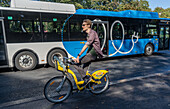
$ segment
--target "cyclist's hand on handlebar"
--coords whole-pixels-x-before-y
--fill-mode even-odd
[[[74,61],[77,63],[79,63],[79,56],[77,56],[77,57]]]

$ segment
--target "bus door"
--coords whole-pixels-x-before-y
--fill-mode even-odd
[[[109,30],[109,22],[107,21],[95,20],[93,21],[92,22],[92,29],[96,31],[98,35],[100,42],[101,49],[104,55],[108,55],[108,38],[109,32],[108,34]]]
[[[160,26],[160,30],[159,41],[159,50],[165,50],[169,49],[169,34],[170,36],[169,30],[170,32],[169,26]]]
[[[6,67],[8,64],[7,58],[6,47],[5,33],[4,26],[3,18],[0,18],[0,67]]]

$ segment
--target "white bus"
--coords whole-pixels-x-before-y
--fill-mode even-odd
[[[64,22],[70,14],[74,14],[76,10],[75,9],[74,5],[68,4],[57,3],[45,2],[25,0],[11,0],[11,4],[10,7],[0,7],[0,63],[0,67],[15,67],[20,70],[30,70],[35,68],[37,64],[47,64],[47,63],[52,66],[54,66],[52,57],[55,55],[62,56],[67,56],[69,55],[64,48],[62,43],[61,40],[61,32],[62,26]]]

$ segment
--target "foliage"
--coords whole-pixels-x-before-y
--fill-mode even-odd
[[[0,0],[0,6],[3,7],[9,7],[10,5],[10,1],[12,0]]]
[[[78,9],[94,9],[99,10],[116,11],[133,10],[146,11],[151,11],[150,7],[149,9],[149,4],[147,0],[36,0],[39,1],[45,1],[50,2],[65,3],[74,4],[77,10]],[[170,8],[164,9],[160,7],[156,7],[158,8],[155,8],[154,12],[162,13],[160,15],[160,17],[166,18],[170,18]],[[0,6],[4,7],[9,6],[10,2],[10,0],[1,0],[0,5]]]
[[[163,18],[170,18],[170,8],[164,9],[162,7],[159,7],[155,8],[154,12],[158,12],[160,17]]]

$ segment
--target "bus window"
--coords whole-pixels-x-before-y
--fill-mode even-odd
[[[10,35],[11,37],[12,38],[7,41],[15,42],[22,42],[41,41],[40,29],[39,25],[38,27],[39,22],[31,21],[22,20],[20,21],[11,21],[7,22],[9,23],[9,31],[7,39]]]
[[[43,41],[48,42],[59,41],[63,40],[61,38],[61,34],[63,27],[63,25],[66,19],[67,19],[67,15],[57,14],[42,13],[42,17],[41,20],[42,18],[43,32]],[[68,37],[66,36],[68,36],[67,32],[69,32],[65,30],[67,30],[67,23],[64,27],[63,33],[65,37],[64,38],[68,39]]]
[[[157,25],[155,24],[148,24],[147,26],[148,30],[147,28],[147,33],[150,37],[151,36],[157,35]]]
[[[157,36],[158,35],[157,26],[157,21],[155,20],[144,20],[144,23],[142,25],[142,37],[145,38],[152,38],[153,36]]]
[[[74,17],[70,18],[69,22],[70,34],[70,39],[69,40],[73,41],[77,40],[75,41],[85,41],[87,36],[87,34],[83,32],[81,32],[82,28],[82,24],[84,19],[86,19],[85,16],[72,16]],[[80,20],[77,20],[78,19]]]
[[[21,32],[20,23],[20,21],[9,21],[9,31],[14,32]]]
[[[53,32],[54,28],[53,27],[53,22],[43,22],[43,30],[45,33],[50,32],[48,33]],[[54,32],[56,32],[55,30]]]
[[[113,26],[112,35],[112,39],[122,39],[123,35],[123,30],[121,24],[118,22],[114,24],[116,25]]]
[[[34,24],[34,32],[36,33],[40,33],[41,32],[40,23],[39,21],[35,21],[33,22]]]
[[[32,23],[31,21],[21,21],[20,27],[23,33],[29,33],[33,32]]]
[[[149,23],[148,27],[147,34],[152,36],[157,35],[157,30],[156,25],[150,25]]]
[[[9,26],[10,32],[22,32],[20,33],[24,32],[23,33],[33,32],[32,23],[31,21],[9,21]]]
[[[142,29],[141,24],[142,20],[134,19],[129,19],[128,21],[128,25],[129,24],[127,28],[128,28],[128,35],[131,39],[132,35],[136,34],[135,35],[139,34],[138,35],[138,38],[141,38],[142,36]]]
[[[32,42],[42,42],[42,37],[40,33],[40,13],[29,12],[15,11],[17,12],[11,11],[3,11],[3,12],[5,19],[5,23],[6,35],[7,43],[15,43]]]

